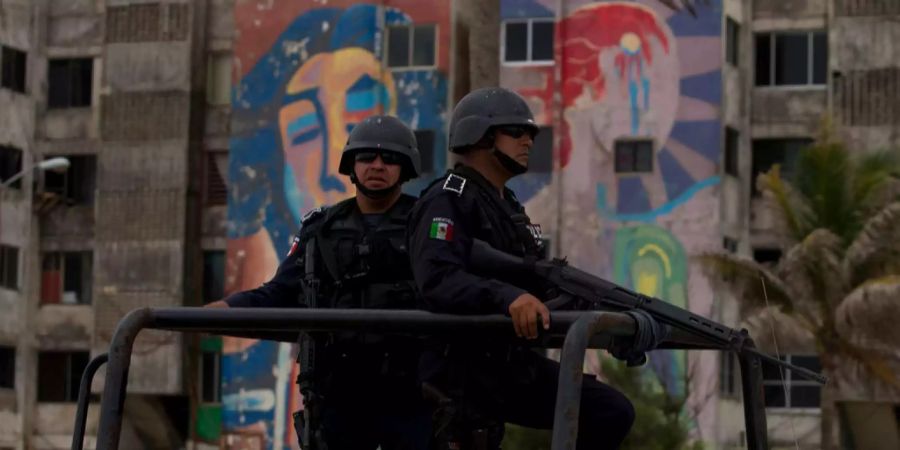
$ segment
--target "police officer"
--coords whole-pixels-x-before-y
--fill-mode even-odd
[[[420,158],[414,133],[397,118],[389,116],[371,116],[351,130],[340,160],[339,172],[350,177],[357,190],[355,197],[307,214],[286,258],[280,265],[273,279],[258,288],[235,294],[212,306],[243,307],[331,307],[336,308],[413,309],[417,304],[405,239],[407,216],[416,199],[401,192],[401,184],[419,175]],[[418,345],[410,339],[358,333],[341,332],[314,339],[316,348],[313,373],[303,369],[299,382],[306,401],[315,396],[320,402],[321,427],[309,433],[316,441],[313,447],[336,450],[423,450],[429,447],[431,416],[417,383]],[[317,290],[311,298],[309,290]]]
[[[473,239],[484,240],[498,250],[523,257],[544,258],[539,226],[531,223],[512,191],[505,186],[508,180],[527,171],[530,150],[538,130],[527,103],[514,92],[501,88],[483,88],[469,93],[459,102],[452,115],[450,126],[450,150],[460,155],[461,163],[425,190],[410,215],[410,253],[414,275],[426,309],[436,312],[463,314],[504,314],[511,316],[517,337],[536,339],[539,327],[549,328],[550,314],[543,302],[548,288],[524,279],[514,285],[470,272],[470,252]],[[521,345],[490,344],[461,336],[443,347],[424,351],[421,368],[423,381],[463,400],[466,404],[476,403],[478,409],[499,420],[533,428],[548,429],[552,426],[559,371],[557,363]],[[631,403],[623,394],[590,376],[583,380],[577,449],[597,450],[618,448],[632,426],[635,414]]]

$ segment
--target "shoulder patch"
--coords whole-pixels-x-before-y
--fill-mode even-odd
[[[461,196],[464,190],[467,180],[467,179],[455,174],[450,173],[447,177],[443,185],[442,189],[448,191],[454,192],[458,195]]]
[[[324,215],[328,207],[321,206],[311,210],[304,215],[301,220],[301,224],[306,225],[307,223],[312,221],[319,217]]]

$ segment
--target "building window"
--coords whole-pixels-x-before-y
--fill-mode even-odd
[[[0,346],[0,388],[15,389],[15,347]]]
[[[649,139],[625,139],[615,141],[615,172],[620,173],[649,172],[653,172],[653,142]]]
[[[201,401],[204,403],[221,403],[221,392],[220,388],[221,382],[221,353],[216,351],[205,350],[201,352],[201,372],[200,376],[201,390]]]
[[[23,151],[15,147],[0,145],[0,184],[15,176],[21,172],[23,168]],[[17,180],[4,188],[20,188],[21,184],[21,180]]]
[[[226,252],[219,250],[203,251],[203,299],[205,304],[223,299],[224,295],[224,284],[225,268]]]
[[[753,251],[753,257],[756,262],[764,266],[773,267],[779,262],[783,252],[779,249],[769,248],[755,248]]]
[[[529,156],[529,172],[540,173],[551,173],[553,170],[553,144],[554,134],[552,126],[541,126],[538,133],[535,138]]]
[[[89,360],[89,352],[61,352],[52,351],[40,353],[38,359],[38,402],[76,402],[77,400],[81,376]]]
[[[387,27],[387,65],[392,68],[426,68],[435,66],[436,52],[436,25],[401,25]]]
[[[2,52],[0,52],[0,83],[0,87],[6,88],[21,93],[25,93],[26,72],[27,54],[23,51],[18,50],[7,46],[2,46]]]
[[[730,17],[726,17],[726,62],[735,67],[739,66],[740,30],[740,25]]]
[[[792,178],[797,158],[802,150],[813,142],[811,139],[797,138],[798,139],[762,139],[754,140],[752,144],[752,160],[751,179],[753,188],[751,192],[754,198],[760,195],[756,181],[759,174],[767,172],[777,163],[780,167],[780,178],[788,180]]]
[[[211,105],[229,105],[231,100],[232,70],[232,55],[229,53],[216,53],[210,55],[208,60],[207,77],[207,103]]]
[[[552,63],[554,59],[554,21],[550,19],[526,19],[522,20],[510,20],[503,23],[501,39],[502,59],[503,63]]]
[[[414,131],[421,160],[421,172],[425,173],[434,172],[435,139],[436,134],[434,130],[424,129]]]
[[[92,253],[88,251],[78,252],[60,252],[44,253],[42,262],[41,304],[90,304],[92,295],[92,268],[93,262]]]
[[[720,365],[719,392],[722,397],[733,398],[737,398],[740,393],[739,363],[737,355],[731,352],[720,352]]]
[[[723,239],[723,249],[731,253],[736,253],[738,249],[738,240],[725,236]]]
[[[203,170],[203,195],[204,205],[209,206],[215,206],[226,205],[228,193],[226,179],[228,160],[228,152],[219,150],[208,150],[205,155]]]
[[[91,105],[93,74],[93,58],[77,58],[75,59],[50,59],[48,65],[48,108],[56,108],[86,107]]]
[[[0,245],[0,287],[12,290],[19,290],[18,274],[19,254],[19,249],[11,246]]]
[[[827,45],[827,34],[823,31],[812,31],[808,32],[792,32],[764,33],[756,35],[756,86],[786,86],[825,85],[826,79],[828,50]]]
[[[739,154],[739,132],[731,127],[726,127],[725,132],[724,170],[726,174],[738,177],[739,175],[739,166],[738,162]]]
[[[68,169],[64,171],[44,171],[44,191],[57,194],[64,199],[69,205],[82,204],[93,204],[96,185],[96,155],[63,155],[71,162]],[[48,159],[53,157],[48,155]]]
[[[791,370],[771,364],[763,362],[763,380],[765,404],[769,408],[820,408],[821,387],[817,382],[804,379],[797,375],[793,374]],[[781,359],[798,366],[817,372],[822,371],[818,356],[804,355],[784,355]]]

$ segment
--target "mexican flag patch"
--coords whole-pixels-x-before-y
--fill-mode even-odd
[[[429,236],[429,238],[447,241],[451,241],[453,237],[453,222],[451,219],[440,217],[435,217],[432,221]]]

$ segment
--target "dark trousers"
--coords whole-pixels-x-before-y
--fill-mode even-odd
[[[527,350],[520,350],[511,358],[498,355],[460,357],[458,352],[448,357],[431,353],[423,358],[423,365],[438,363],[439,370],[423,371],[434,376],[426,376],[426,381],[450,392],[461,392],[464,402],[496,420],[537,429],[551,429],[553,424],[557,389],[559,378],[559,363]],[[631,428],[635,415],[633,405],[622,393],[586,374],[582,383],[577,450],[617,450]]]
[[[429,448],[432,427],[430,411],[424,408],[405,410],[385,409],[386,405],[360,403],[354,406],[344,405],[327,408],[323,411],[323,437],[330,450],[375,450],[379,448],[383,450],[425,450]]]

